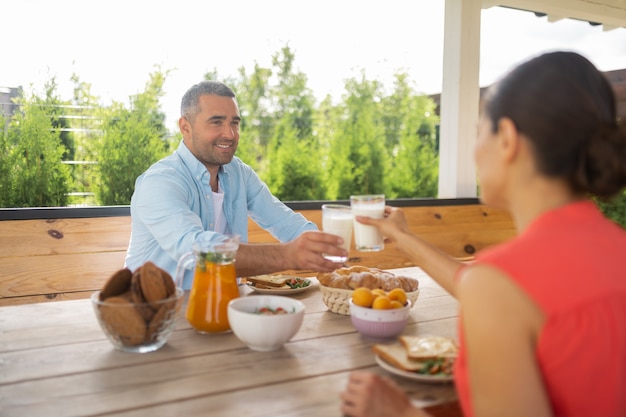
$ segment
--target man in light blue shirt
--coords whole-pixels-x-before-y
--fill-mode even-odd
[[[125,265],[133,271],[149,260],[175,276],[177,263],[181,256],[192,250],[193,243],[199,238],[210,241],[222,239],[224,234],[238,234],[241,241],[236,257],[237,276],[246,276],[270,273],[290,269],[302,269],[328,272],[342,266],[324,258],[322,254],[347,256],[340,237],[318,231],[317,226],[289,208],[274,196],[251,168],[234,155],[239,141],[239,127],[241,119],[234,92],[221,82],[205,81],[191,87],[183,96],[179,124],[184,139],[173,154],[154,164],[136,180],[135,189],[131,202],[132,231]],[[248,216],[278,239],[282,243],[248,244]],[[192,272],[188,271],[185,276],[183,288],[191,288]]]

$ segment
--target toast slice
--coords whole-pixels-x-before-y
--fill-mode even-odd
[[[458,348],[455,341],[450,338],[439,336],[426,336],[424,337],[403,335],[398,337],[399,340],[405,350],[406,355],[408,359],[425,361],[424,360],[440,358],[455,358],[458,353]]]
[[[260,275],[256,276],[248,277],[247,276],[246,281],[251,283],[260,288],[278,288],[286,286],[287,281],[292,277],[281,275]]]
[[[397,344],[374,344],[372,347],[373,352],[385,361],[395,367],[402,370],[410,372],[421,372],[425,366],[424,362],[413,360],[408,358],[404,346]]]

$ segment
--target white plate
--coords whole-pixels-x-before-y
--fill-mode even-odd
[[[316,285],[312,280],[307,280],[311,283],[307,287],[295,288],[256,288],[252,283],[248,282],[246,283],[247,287],[258,293],[262,294],[285,295],[291,295],[301,293],[310,289]]]
[[[448,376],[434,375],[420,374],[416,372],[409,372],[395,367],[384,360],[377,355],[375,357],[377,364],[387,371],[398,376],[406,378],[417,381],[431,383],[447,383],[453,381],[453,376]]]

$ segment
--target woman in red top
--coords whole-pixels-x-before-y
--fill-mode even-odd
[[[482,108],[475,154],[483,203],[511,212],[520,236],[479,254],[473,263],[464,267],[411,233],[401,210],[387,206],[385,219],[358,218],[362,223],[374,225],[406,252],[411,258],[459,300],[461,311],[459,325],[460,354],[455,366],[455,381],[464,416],[580,416],[585,417],[626,416],[626,231],[603,216],[589,196],[608,198],[620,192],[626,184],[626,129],[624,121],[617,121],[615,96],[608,81],[588,60],[575,53],[559,52],[541,55],[516,68],[488,92]],[[391,379],[369,372],[354,372],[341,395],[343,414],[350,416],[425,416],[425,411],[412,406],[407,396]]]

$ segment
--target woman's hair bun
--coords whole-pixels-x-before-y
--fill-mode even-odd
[[[626,187],[626,125],[623,120],[614,125],[602,124],[592,136],[588,142],[588,146],[584,150],[578,172],[574,182],[581,191],[585,191],[604,199],[612,197]]]

